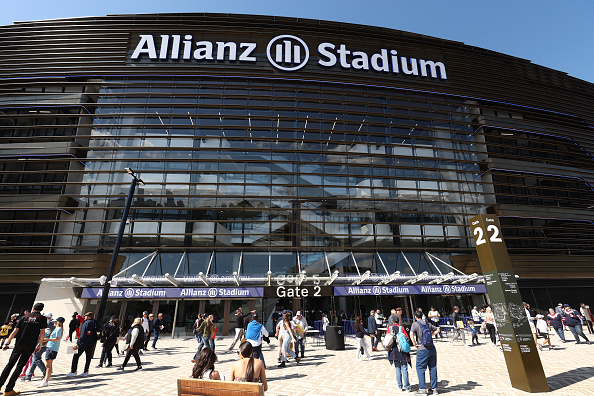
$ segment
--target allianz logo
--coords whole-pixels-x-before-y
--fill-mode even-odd
[[[163,35],[141,34],[130,59],[135,62],[147,56],[150,61],[202,61],[218,62],[231,61],[243,63],[255,63],[259,59],[254,55],[258,44],[253,42],[194,41],[192,35]],[[361,70],[406,75],[426,77],[443,80],[447,80],[446,68],[443,62],[408,57],[400,55],[396,49],[382,49],[378,52],[370,54],[364,51],[360,51],[349,48],[344,44],[337,45],[329,42],[321,42],[317,48],[318,58],[317,65],[328,69],[337,65],[344,69]],[[269,41],[266,48],[266,56],[269,63],[276,69],[288,72],[299,70],[308,64],[310,57],[310,51],[306,42],[297,36],[285,34],[276,36]]]

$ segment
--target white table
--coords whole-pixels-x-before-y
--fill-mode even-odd
[[[306,336],[308,335],[312,335],[312,337],[316,339],[316,345],[319,345],[320,343],[320,339],[319,334],[320,336],[320,331],[315,329],[308,329],[306,332]]]

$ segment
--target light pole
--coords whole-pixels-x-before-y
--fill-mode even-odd
[[[134,174],[134,171],[129,168],[125,168],[125,171],[132,176],[132,179],[129,190],[121,220],[119,229],[113,252],[107,277],[103,286],[103,293],[101,299],[96,320],[100,321],[103,319],[112,278],[114,274],[121,243],[127,220],[129,211],[137,183],[144,186],[144,182]]]

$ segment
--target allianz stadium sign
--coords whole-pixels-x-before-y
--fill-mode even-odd
[[[136,62],[147,58],[151,61],[214,62],[233,61],[243,63],[254,63],[259,61],[256,56],[257,42],[194,41],[192,35],[166,34],[155,35],[142,33],[130,59]],[[348,47],[344,44],[336,44],[322,41],[317,47],[318,65],[324,68],[339,67],[343,69],[364,70],[399,75],[424,77],[441,80],[447,80],[446,67],[443,62],[402,56],[396,49],[383,48],[374,54]],[[310,58],[310,49],[305,41],[295,35],[279,35],[269,41],[266,48],[267,60],[272,66],[280,70],[290,72],[298,70],[308,65]]]

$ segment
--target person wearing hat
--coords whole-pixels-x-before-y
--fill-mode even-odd
[[[536,326],[538,333],[538,337],[544,338],[542,345],[537,343],[537,347],[542,351],[545,344],[548,344],[550,350],[554,349],[553,348],[548,332],[548,327],[547,322],[543,318],[545,317],[541,314],[536,314]]]
[[[370,312],[370,316],[368,318],[368,328],[367,330],[371,339],[372,352],[373,351],[378,351],[377,347],[378,343],[376,341],[377,337],[376,337],[378,332],[377,330],[377,326],[375,318],[375,310],[371,310]]]
[[[304,342],[307,330],[308,330],[308,324],[306,320],[302,315],[302,311],[298,311],[292,321],[294,326],[296,327],[296,331],[297,339],[295,345],[295,351],[296,355],[301,355],[301,359],[305,358],[304,357]]]
[[[558,303],[557,307],[555,308],[555,312],[562,316],[563,314],[563,305],[562,303]]]
[[[93,318],[94,316],[93,312],[87,312],[85,315],[85,320],[82,325],[80,331],[80,336],[77,341],[77,343],[73,348],[73,350],[78,351],[73,356],[70,373],[66,374],[67,377],[76,376],[78,363],[80,357],[84,352],[86,360],[83,373],[80,374],[81,377],[87,377],[92,357],[95,349],[97,338],[97,331],[100,327]]]
[[[583,332],[582,327],[582,317],[577,311],[573,310],[569,304],[564,304],[564,312],[563,316],[564,322],[574,336],[577,344],[581,343],[579,336],[583,337],[586,341],[587,344],[591,344],[589,340]]]
[[[47,342],[47,346],[45,355],[46,363],[46,367],[45,378],[39,383],[37,387],[40,388],[47,387],[49,384],[49,380],[53,371],[53,362],[56,358],[59,350],[60,344],[61,339],[63,335],[63,325],[66,319],[62,317],[58,317],[55,321],[55,327],[48,338],[45,338],[44,341]]]
[[[246,341],[247,341],[252,345],[253,353],[253,358],[261,360],[265,368],[265,364],[264,357],[262,351],[262,337],[268,337],[269,333],[265,327],[259,322],[259,318],[258,314],[254,312],[252,315],[252,320],[249,322],[245,336]]]

